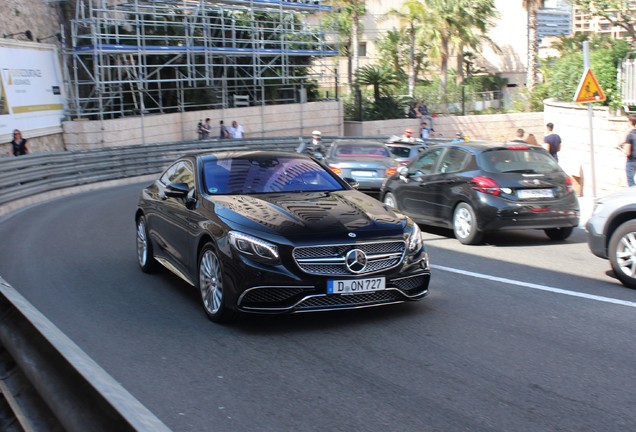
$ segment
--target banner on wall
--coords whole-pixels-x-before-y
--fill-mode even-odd
[[[20,45],[5,42],[0,45],[0,135],[10,135],[14,129],[20,129],[28,137],[30,131],[41,129],[61,128],[62,119],[64,114],[63,80],[57,52],[55,45],[44,44],[24,43]]]

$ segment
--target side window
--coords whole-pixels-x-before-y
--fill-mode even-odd
[[[171,183],[186,183],[190,189],[194,189],[194,171],[192,165],[187,161],[178,161],[167,169],[161,177],[160,182],[165,186]]]
[[[438,160],[444,149],[442,148],[437,148],[423,154],[413,163],[409,169],[411,173],[419,175],[427,175],[433,173],[433,170]]]
[[[451,173],[455,172],[460,171],[463,166],[467,156],[467,154],[464,150],[456,148],[450,148],[444,155],[439,166],[438,171],[441,173]]]

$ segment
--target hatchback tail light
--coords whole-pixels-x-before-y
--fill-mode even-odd
[[[574,192],[574,187],[572,178],[569,176],[567,176],[566,179],[566,190],[568,193],[573,192]]]
[[[475,176],[471,181],[473,189],[477,191],[496,196],[498,196],[502,190],[496,181],[488,177],[482,176]]]
[[[386,174],[386,177],[390,177],[396,173],[397,171],[397,167],[390,167],[385,170]]]
[[[342,173],[342,169],[334,166],[329,166],[330,170],[336,174],[339,175],[343,174]]]

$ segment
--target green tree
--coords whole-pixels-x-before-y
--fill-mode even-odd
[[[619,27],[626,31],[629,36],[629,41],[633,49],[636,49],[636,31],[633,7],[633,2],[624,0],[570,0],[570,3],[577,8],[581,12],[605,19],[614,27]]]
[[[363,86],[373,86],[373,91],[374,101],[377,105],[381,99],[383,95],[389,95],[389,89],[399,83],[399,79],[389,67],[373,65],[368,65],[361,68],[359,68],[356,74],[356,84]]]
[[[527,71],[526,86],[529,92],[532,93],[536,87],[537,63],[538,52],[537,29],[538,20],[537,19],[537,10],[545,5],[545,0],[522,0],[522,4],[528,15],[528,44]]]
[[[600,48],[590,48],[590,65],[600,85],[607,97],[607,101],[598,103],[607,106],[620,106],[621,102],[616,66],[630,50],[629,44],[625,41],[619,40],[612,41],[604,37],[602,42],[599,38],[596,43],[605,46]],[[572,102],[584,71],[582,51],[577,52],[572,52],[554,61],[547,79],[548,90],[547,96],[563,101]],[[609,42],[611,46],[607,46]]]
[[[351,91],[353,83],[353,77],[359,67],[359,36],[362,29],[362,18],[366,13],[366,5],[365,0],[333,0],[331,3],[335,16],[334,23],[340,38],[340,42],[346,43],[344,50],[348,59],[348,83]]]
[[[427,13],[423,3],[418,0],[406,0],[400,9],[392,9],[388,11],[386,17],[396,17],[408,36],[408,45],[409,49],[408,62],[408,95],[414,97],[415,84],[418,70],[417,69],[416,56],[417,44],[416,42],[418,34],[421,34],[423,30],[422,24],[425,22]],[[382,16],[381,20],[386,18]]]

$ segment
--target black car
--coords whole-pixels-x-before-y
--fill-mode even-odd
[[[573,181],[543,148],[519,143],[504,144],[475,141],[439,144],[429,149],[385,182],[381,191],[381,198],[384,203],[401,211],[419,223],[453,229],[456,238],[463,244],[478,244],[486,232],[499,230],[542,229],[552,240],[565,240],[579,223],[580,209],[573,187]]]
[[[178,160],[142,191],[136,213],[138,263],[143,271],[151,272],[159,263],[199,289],[205,311],[212,321],[226,321],[238,311],[261,313],[282,313],[357,308],[418,300],[427,295],[430,273],[427,255],[419,228],[412,220],[357,190],[317,161],[305,155],[283,152],[242,151],[191,155]]]

